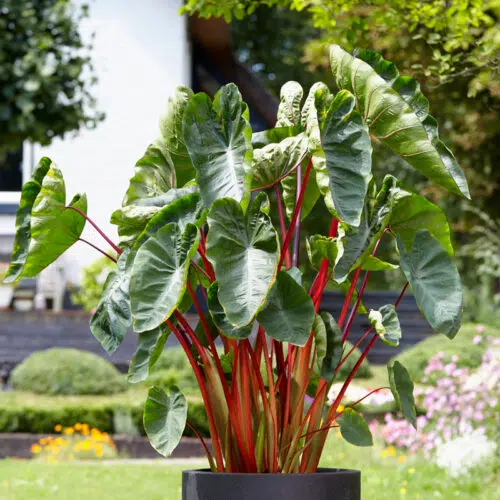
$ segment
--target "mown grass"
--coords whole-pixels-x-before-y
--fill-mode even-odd
[[[42,464],[28,461],[7,460],[0,462],[0,499],[5,500],[32,500],[36,499],[75,500],[101,499],[126,500],[145,498],[152,500],[181,499],[181,470],[204,466],[202,461],[198,464],[173,464],[166,461],[159,461],[145,465],[120,463],[115,465],[78,463],[54,464]],[[418,457],[381,456],[381,448],[354,448],[332,433],[326,447],[322,465],[329,467],[356,468],[362,470],[362,500],[411,499],[455,499],[494,500],[498,498],[500,482],[495,476],[492,467],[486,465],[463,479],[453,479],[435,465]]]

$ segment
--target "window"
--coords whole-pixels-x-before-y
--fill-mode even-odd
[[[21,192],[23,181],[23,149],[22,147],[16,152],[7,154],[3,160],[0,160],[0,192]]]

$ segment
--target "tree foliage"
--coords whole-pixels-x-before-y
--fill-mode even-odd
[[[89,53],[91,47],[84,42],[79,32],[80,21],[88,16],[87,5],[75,8],[69,0],[3,0],[0,13],[0,158],[8,152],[17,150],[25,139],[48,146],[55,137],[63,137],[66,133],[79,130],[82,126],[95,127],[104,116],[96,110],[96,103],[89,90],[96,82]]]

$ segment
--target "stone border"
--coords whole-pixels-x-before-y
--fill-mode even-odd
[[[0,458],[31,458],[30,446],[43,437],[47,437],[49,434],[7,433],[0,433]],[[151,446],[147,438],[124,435],[111,435],[120,455],[132,458],[153,459],[163,458]],[[205,455],[203,448],[197,438],[183,437],[171,456],[173,458],[203,458]],[[207,445],[210,446],[210,440],[206,439]],[[51,435],[55,438],[61,435]]]

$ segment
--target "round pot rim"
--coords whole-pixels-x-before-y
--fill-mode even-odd
[[[311,473],[258,473],[226,472],[213,472],[207,468],[201,469],[192,469],[184,470],[182,474],[212,475],[238,477],[249,477],[249,476],[261,478],[286,477],[315,477],[319,476],[323,477],[326,475],[360,475],[361,471],[354,469],[330,468],[318,468],[317,472]]]

